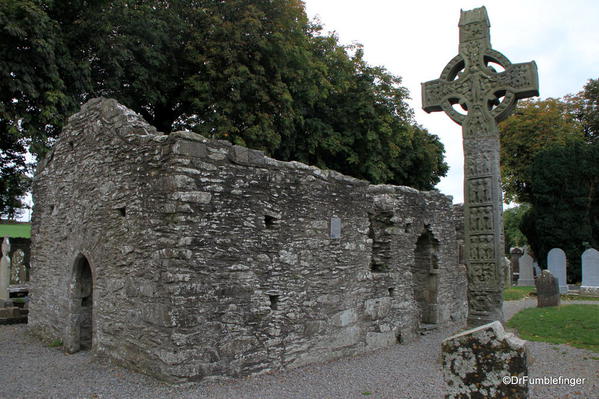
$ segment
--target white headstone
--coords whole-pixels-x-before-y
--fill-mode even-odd
[[[2,244],[2,257],[0,261],[0,301],[9,301],[9,294],[8,287],[10,283],[10,267],[11,263],[9,255],[10,251],[10,241],[8,237],[4,237]]]
[[[568,290],[566,275],[566,257],[565,253],[562,249],[558,248],[554,248],[549,251],[547,257],[547,261],[548,269],[554,277],[558,278],[559,288],[561,294],[567,294]]]
[[[588,295],[599,296],[599,251],[592,248],[585,251],[582,255],[582,284],[580,290],[580,295]]]
[[[534,286],[533,267],[533,258],[527,253],[526,253],[520,257],[518,261],[519,263],[519,277],[517,285],[520,286]]]

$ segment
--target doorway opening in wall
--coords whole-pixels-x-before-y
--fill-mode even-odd
[[[74,352],[80,350],[89,350],[92,348],[93,332],[93,279],[90,264],[85,256],[79,255],[76,260],[73,271],[72,300],[72,319],[75,323],[73,330],[73,346],[70,351]]]
[[[419,237],[416,244],[415,255],[415,261],[412,270],[414,293],[415,299],[419,307],[421,314],[421,323],[426,324],[435,324],[439,322],[438,295],[438,284],[439,274],[438,249],[439,243],[434,237],[431,231],[427,228]]]

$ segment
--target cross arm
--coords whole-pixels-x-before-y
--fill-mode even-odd
[[[447,113],[449,117],[457,123],[462,124],[465,116],[457,112],[453,109],[451,105],[460,102],[466,102],[467,93],[470,87],[470,79],[466,78],[449,81],[445,79],[441,78],[420,84],[422,85],[422,107],[428,113],[439,111],[443,111]]]
[[[513,93],[516,99],[520,99],[527,98],[539,95],[539,87],[537,65],[533,60],[532,62],[511,64],[505,71],[498,74],[499,86]]]

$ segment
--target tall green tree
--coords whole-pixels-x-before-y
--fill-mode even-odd
[[[591,143],[578,142],[565,146],[554,146],[537,154],[532,165],[531,186],[532,207],[524,216],[521,227],[541,264],[546,266],[546,256],[549,250],[556,247],[561,248],[566,252],[569,262],[568,277],[571,282],[579,281],[581,276],[580,265],[580,255],[589,245],[599,249],[599,142]]]
[[[448,171],[443,159],[444,149],[438,138],[415,124],[406,102],[408,94],[400,79],[384,69],[367,64],[360,48],[341,46],[334,35],[323,35],[319,26],[308,21],[302,0],[157,0],[149,1],[127,0],[4,0],[0,5],[2,43],[0,69],[3,84],[0,135],[12,135],[1,155],[13,158],[19,175],[24,171],[23,154],[27,146],[38,157],[43,155],[67,117],[84,101],[97,96],[111,97],[138,112],[150,123],[165,132],[186,128],[208,136],[263,150],[281,160],[297,160],[336,170],[377,183],[394,183],[429,189]],[[14,182],[3,169],[1,178],[7,198],[14,197]],[[27,188],[22,183],[17,191],[22,192]]]
[[[28,168],[25,156],[27,147],[35,154],[42,155],[53,137],[57,135],[63,123],[64,116],[75,109],[76,103],[64,81],[62,71],[70,65],[61,35],[59,23],[48,16],[47,12],[38,1],[21,0],[3,0],[0,4],[0,215],[12,217],[21,205],[21,197],[28,191],[29,181],[27,176]]]
[[[531,201],[531,168],[535,156],[549,146],[556,145],[563,145],[584,140],[584,136],[580,122],[571,111],[572,104],[561,99],[548,98],[544,100],[525,100],[518,103],[514,114],[499,124],[501,148],[501,167],[502,183],[506,202],[513,201],[521,203]]]

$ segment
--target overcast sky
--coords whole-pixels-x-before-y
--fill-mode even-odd
[[[458,23],[461,9],[467,10],[485,5],[491,22],[491,43],[494,49],[500,51],[513,63],[536,61],[539,73],[540,98],[559,97],[580,91],[589,78],[599,78],[599,0],[534,0],[468,1],[452,0],[442,1],[420,0],[416,1],[378,0],[305,0],[307,14],[312,18],[317,17],[327,31],[335,31],[344,45],[356,42],[363,44],[366,58],[370,64],[384,66],[393,74],[401,76],[412,97],[410,103],[415,112],[417,122],[439,136],[446,147],[446,160],[450,167],[448,175],[436,186],[441,192],[453,196],[454,203],[463,202],[463,160],[461,127],[452,122],[443,112],[428,114],[421,110],[420,83],[438,78],[443,68],[458,52]]]

